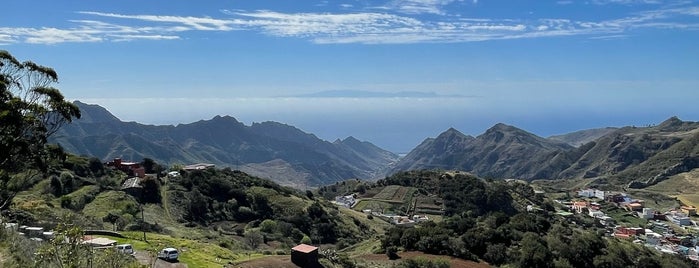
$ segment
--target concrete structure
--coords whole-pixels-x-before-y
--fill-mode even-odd
[[[579,197],[596,198],[604,200],[605,198],[605,191],[594,189],[586,189],[578,191],[578,195]]]
[[[318,247],[313,246],[305,244],[299,244],[291,249],[291,262],[301,267],[314,267],[318,265]]]
[[[641,213],[639,213],[639,217],[645,219],[653,219],[655,214],[655,212],[653,209],[649,208],[643,208]]]
[[[127,179],[122,185],[121,189],[125,192],[135,197],[140,197],[142,192],[143,188],[140,183],[141,179],[138,177],[134,177]]]
[[[667,215],[667,219],[672,222],[678,225],[683,226],[691,225],[691,221],[689,217],[688,217],[682,213],[678,212],[674,212]]]
[[[215,166],[214,164],[204,163],[198,163],[196,164],[188,165],[183,168],[183,169],[187,171],[202,170],[209,168],[214,168]]]
[[[101,248],[112,247],[116,245],[117,241],[111,239],[100,237],[94,237],[86,236],[84,239],[83,243],[91,246],[97,248]]]

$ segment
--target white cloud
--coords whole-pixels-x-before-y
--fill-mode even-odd
[[[428,19],[423,16],[372,12],[340,13],[287,13],[265,10],[250,11],[232,10],[222,10],[225,18],[160,15],[130,15],[111,13],[83,11],[77,13],[87,18],[68,20],[76,26],[68,28],[22,28],[0,27],[0,44],[23,43],[53,44],[67,42],[86,42],[182,39],[186,32],[201,31],[252,31],[274,36],[306,39],[315,43],[352,43],[375,44],[400,43],[446,43],[484,41],[490,40],[585,35],[590,37],[628,34],[635,29],[648,28],[684,30],[699,30],[699,7],[683,6],[642,12],[614,19],[594,21],[577,21],[564,18],[532,19],[502,19],[441,17],[437,19]],[[442,7],[449,4],[454,0],[412,0],[391,2],[423,8]]]
[[[444,7],[457,0],[393,0],[385,7],[391,10],[395,10],[401,13],[410,14],[424,14],[422,13],[445,15]],[[477,3],[477,0],[474,0],[474,3]]]
[[[617,4],[627,5],[638,4],[662,4],[663,2],[659,0],[594,0],[591,2],[598,5]]]
[[[145,15],[126,15],[111,13],[94,12],[86,11],[82,11],[77,13],[83,14],[124,19],[130,19],[154,22],[173,23],[180,24],[191,27],[192,30],[214,31],[226,31],[233,30],[232,26],[233,22],[229,20],[215,19],[207,17],[175,16]]]

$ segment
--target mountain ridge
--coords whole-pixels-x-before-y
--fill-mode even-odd
[[[53,136],[51,141],[64,147],[67,151],[78,154],[92,155],[104,161],[118,157],[138,161],[146,157],[165,164],[187,164],[204,162],[237,168],[296,187],[325,184],[352,178],[372,179],[388,165],[397,160],[398,156],[372,144],[356,147],[358,144],[335,144],[320,139],[293,126],[275,122],[254,123],[248,127],[231,116],[216,116],[211,119],[176,125],[146,125],[133,122],[123,122],[103,108],[97,105],[91,105],[76,101],[86,117],[85,121],[79,119],[66,126]],[[277,168],[293,172],[288,172],[292,177],[276,171],[265,174],[263,166],[267,168]]]
[[[453,140],[455,133],[461,133],[454,129],[449,129],[436,137],[426,139],[397,163],[391,172],[421,169],[446,169],[467,171],[482,177],[522,179],[526,180],[543,179],[600,178],[616,186],[629,185],[644,186],[653,184],[675,174],[695,168],[699,168],[699,122],[683,121],[676,117],[672,117],[655,126],[591,129],[566,134],[551,138],[544,138],[515,127],[501,123],[495,125],[471,140],[465,141]]]

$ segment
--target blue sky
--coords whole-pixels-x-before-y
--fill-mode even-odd
[[[397,152],[406,152],[427,137],[433,137],[452,126],[474,137],[499,121],[545,136],[594,127],[655,124],[673,115],[691,121],[699,120],[699,109],[695,109],[699,86],[699,3],[695,1],[624,0],[548,1],[433,0],[384,1],[192,1],[172,0],[150,1],[41,1],[5,0],[0,25],[0,49],[8,50],[20,60],[31,60],[56,69],[61,80],[58,86],[66,97],[104,106],[123,120],[154,124],[186,123],[226,113],[247,124],[270,120],[291,124],[329,141],[351,135]]]

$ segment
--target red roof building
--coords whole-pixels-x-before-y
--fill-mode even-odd
[[[295,264],[301,267],[314,267],[318,265],[318,247],[313,246],[305,244],[299,244],[291,249],[291,261]]]

